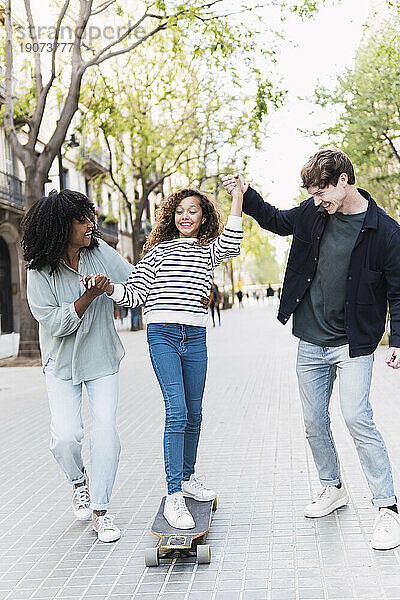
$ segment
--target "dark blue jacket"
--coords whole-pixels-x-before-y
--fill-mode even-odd
[[[400,225],[378,206],[367,191],[358,190],[368,201],[368,207],[361,231],[352,252],[348,274],[345,307],[345,325],[351,358],[373,353],[384,333],[388,302],[391,319],[391,331],[389,343],[391,347],[400,347]],[[283,236],[294,235],[288,259],[278,315],[279,321],[285,324],[302,300],[314,277],[318,260],[320,241],[326,225],[327,213],[321,206],[316,207],[312,198],[303,201],[300,205],[288,210],[280,210],[264,201],[256,191],[250,187],[244,196],[243,212],[253,217],[261,227]]]

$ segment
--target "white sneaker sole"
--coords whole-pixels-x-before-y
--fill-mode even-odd
[[[217,497],[216,493],[212,498],[201,498],[195,495],[183,491],[183,496],[186,497],[193,499],[200,502],[209,502],[215,500],[216,496]]]
[[[74,515],[76,519],[77,520],[81,521],[85,521],[90,520],[92,516],[92,512],[91,509],[89,509],[87,514],[83,513],[77,513],[74,509]]]
[[[326,516],[332,512],[348,504],[349,500],[348,495],[345,496],[345,497],[337,501],[325,509],[324,511],[317,514],[312,514],[312,511],[307,511],[305,508],[304,515],[305,517],[310,518],[317,518]]]
[[[389,545],[386,545],[384,546],[380,544],[376,544],[372,543],[372,548],[375,550],[381,550],[381,551],[394,549],[400,545],[400,540],[396,542]]]
[[[103,542],[104,543],[109,543],[114,542],[120,539],[121,535],[121,534],[120,530],[118,533],[116,531],[114,535],[108,534],[108,536],[102,538],[102,534],[97,531],[93,525],[93,532],[94,530],[97,534],[99,541]]]
[[[389,545],[377,542],[376,544],[372,541],[371,545],[373,549],[378,550],[388,550],[393,549],[399,546],[400,544],[400,539],[399,537],[396,541],[390,542],[390,544]]]

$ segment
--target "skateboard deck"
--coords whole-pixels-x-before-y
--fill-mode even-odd
[[[174,528],[167,522],[163,515],[164,507],[166,498],[163,497],[160,504],[151,529],[152,533],[159,538],[158,543],[156,548],[150,548],[146,550],[145,561],[147,566],[157,566],[159,557],[180,556],[188,555],[196,553],[198,558],[199,562],[210,562],[211,556],[210,547],[198,544],[203,540],[210,528],[212,519],[213,512],[216,508],[216,501],[200,502],[190,498],[185,498],[186,504],[195,522],[195,528],[186,530]]]

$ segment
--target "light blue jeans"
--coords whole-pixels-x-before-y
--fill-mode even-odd
[[[207,371],[206,327],[202,327],[172,323],[150,323],[147,327],[147,336],[151,360],[156,375],[164,398],[165,406],[164,457],[168,495],[182,490],[181,482],[189,480],[190,476],[194,473],[202,419],[202,403]]]
[[[91,467],[90,472],[90,493],[92,510],[104,510],[108,508],[118,465],[120,450],[120,443],[116,423],[116,415],[118,399],[118,373],[85,382],[88,395],[92,420],[90,446]],[[63,380],[53,375],[54,362],[51,358],[44,370],[46,377],[46,384],[51,415],[51,433],[50,450],[63,471],[70,484],[82,483],[86,477],[82,457],[82,441],[84,433],[81,415],[82,395],[82,384],[74,385],[71,380]]]
[[[343,417],[356,447],[362,468],[373,497],[372,501],[375,506],[380,507],[390,506],[396,503],[393,485],[392,471],[385,443],[373,420],[373,412],[369,400],[373,361],[373,354],[350,359],[348,345],[336,347],[323,347],[299,340],[297,362],[296,367],[306,432],[320,480],[322,485],[338,485],[341,481],[340,466],[330,426],[329,404],[335,379],[338,373],[340,404]]]

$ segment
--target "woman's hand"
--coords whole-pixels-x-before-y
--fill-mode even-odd
[[[97,297],[101,295],[107,291],[110,285],[110,279],[102,273],[94,275],[86,276],[82,276],[81,280],[86,289],[86,293],[89,299],[92,300]]]
[[[81,318],[93,300],[104,293],[110,284],[109,278],[103,274],[96,274],[98,275],[82,276],[81,281],[86,289],[84,293],[74,302],[74,307],[79,318]]]

